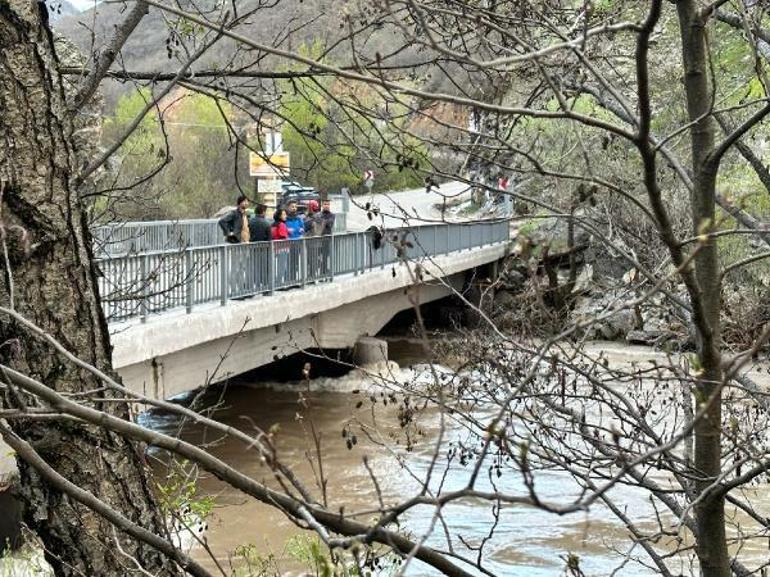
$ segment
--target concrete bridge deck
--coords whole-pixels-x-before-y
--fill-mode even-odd
[[[188,278],[179,288],[183,297],[172,302],[175,306],[160,310],[158,314],[132,314],[110,324],[113,346],[113,363],[126,384],[136,391],[155,398],[168,398],[267,364],[278,358],[309,348],[336,349],[353,347],[360,337],[376,335],[398,312],[413,307],[410,296],[422,304],[443,298],[462,288],[467,272],[500,260],[509,251],[508,222],[484,223],[487,228],[494,226],[493,234],[462,236],[458,228],[456,239],[448,226],[437,231],[421,226],[420,235],[414,236],[409,258],[400,258],[396,251],[386,257],[357,252],[364,265],[340,266],[337,274],[300,279],[302,287],[284,290],[259,280],[256,295],[236,299],[228,298],[223,307],[215,286],[209,300],[190,308],[190,285],[201,282],[200,278]],[[213,276],[224,280],[232,272],[215,270]],[[240,263],[226,258],[225,263],[238,271]],[[147,313],[147,306],[131,309]],[[189,256],[178,261],[189,266]],[[422,272],[419,279],[415,274],[418,269]],[[131,277],[129,286],[137,280]]]

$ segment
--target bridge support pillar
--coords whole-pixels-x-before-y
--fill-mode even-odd
[[[367,336],[358,338],[354,348],[354,362],[359,366],[385,362],[388,360],[388,345],[387,341]]]

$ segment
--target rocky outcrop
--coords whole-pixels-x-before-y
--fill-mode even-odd
[[[637,323],[634,312],[624,307],[629,295],[622,291],[609,291],[611,292],[592,293],[586,296],[581,296],[577,298],[570,316],[572,321],[581,327],[578,333],[587,338],[593,340],[613,340],[624,339],[628,333],[634,329]]]
[[[551,307],[542,317],[551,320],[557,316],[562,322],[553,323],[557,330],[577,324],[576,336],[593,340],[625,340],[636,344],[659,345],[673,341],[681,348],[688,342],[686,325],[663,294],[656,294],[639,304],[634,304],[649,285],[640,284],[638,273],[620,253],[628,250],[622,243],[611,248],[577,228],[570,234],[566,220],[553,218],[539,220],[535,228],[525,225],[520,232],[517,250],[501,270],[495,301],[496,310],[507,319],[519,312],[519,316],[537,315],[536,308]],[[531,323],[535,330],[544,328],[536,320]],[[526,326],[526,320],[518,319],[518,326]],[[674,288],[675,293],[685,292]]]

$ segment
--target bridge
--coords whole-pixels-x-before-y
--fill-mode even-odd
[[[355,347],[362,337],[375,335],[400,311],[445,297],[463,288],[468,272],[497,262],[506,254],[509,244],[510,224],[505,220],[416,226],[380,231],[353,232],[294,240],[237,244],[212,244],[222,240],[191,232],[177,236],[181,244],[171,248],[166,234],[164,249],[155,251],[147,239],[163,237],[147,225],[140,233],[147,236],[138,253],[118,243],[102,250],[97,262],[102,303],[109,323],[113,347],[113,364],[129,388],[153,398],[168,398],[247,371],[304,349],[342,349]]]

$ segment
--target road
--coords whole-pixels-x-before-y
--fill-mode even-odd
[[[424,187],[412,190],[355,196],[351,198],[351,203],[347,218],[347,227],[349,231],[363,231],[373,225],[389,227],[397,227],[441,220],[441,211],[437,209],[435,205],[441,205],[445,199],[448,205],[452,205],[470,198],[470,190],[467,184],[455,181],[441,184],[437,191],[426,192]],[[378,215],[372,214],[372,220],[367,215],[367,202],[370,207],[379,211]],[[452,220],[459,220],[454,216]]]

